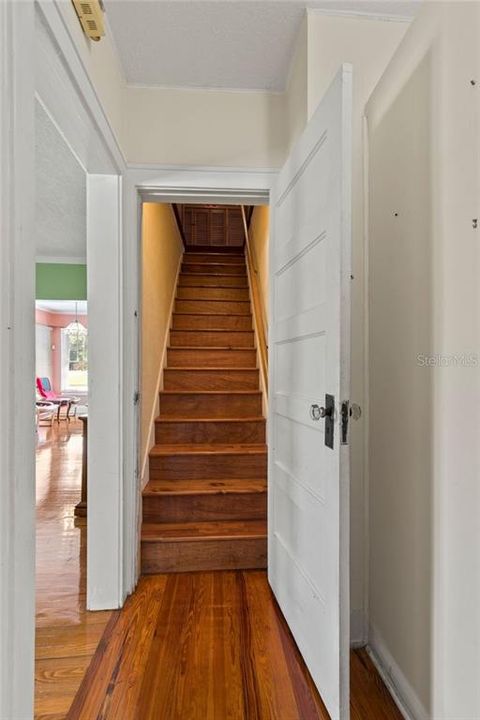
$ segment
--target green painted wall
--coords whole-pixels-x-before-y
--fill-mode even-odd
[[[36,299],[65,300],[87,300],[87,288],[86,265],[74,264],[46,263],[36,263]]]

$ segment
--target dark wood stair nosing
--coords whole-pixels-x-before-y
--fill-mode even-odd
[[[201,390],[179,389],[181,390],[160,390],[159,394],[171,395],[175,394],[186,395],[226,395],[233,395],[237,396],[246,395],[262,395],[262,390]],[[185,368],[173,368],[174,370],[179,369],[183,370]],[[227,370],[231,370],[233,368],[227,368]]]

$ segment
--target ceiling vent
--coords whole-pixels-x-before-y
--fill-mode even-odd
[[[104,12],[102,0],[72,0],[74,6],[85,34],[93,41],[99,41],[105,34],[103,12]]]

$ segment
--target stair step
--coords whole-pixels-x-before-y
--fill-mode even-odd
[[[193,274],[197,274],[214,273],[222,275],[233,275],[246,276],[246,268],[245,264],[240,264],[208,262],[193,262],[188,259],[182,262],[181,272],[187,272]]]
[[[247,315],[214,315],[202,314],[198,315],[192,314],[184,314],[174,313],[172,319],[172,329],[185,330],[240,330],[247,331],[252,329],[252,317]]]
[[[224,300],[245,301],[249,301],[249,288],[211,287],[177,287],[177,292],[176,296],[178,300],[186,299],[191,300]]]
[[[241,369],[227,368],[211,369],[212,368],[165,368],[164,373],[164,390],[184,390],[197,391],[222,390],[226,391],[245,390],[259,390],[259,370],[255,368],[245,368]]]
[[[177,391],[165,390],[160,393],[160,409],[161,417],[178,417],[183,418],[187,417],[192,419],[209,417],[214,418],[245,418],[262,415],[262,393],[258,391],[231,391],[226,392],[216,391]]]
[[[149,456],[150,478],[173,479],[198,479],[207,477],[211,479],[221,479],[227,476],[233,478],[266,477],[267,467],[267,455],[266,446],[261,444],[231,444],[227,445],[215,444],[187,444],[183,445],[155,445],[151,450]]]
[[[247,521],[227,521],[192,523],[147,523],[142,526],[142,569],[144,573],[180,572],[247,569],[259,569],[267,567],[267,529],[265,520],[249,520]]]
[[[265,429],[266,423],[264,417],[226,418],[207,418],[159,417],[155,423],[155,440],[157,444],[191,443],[195,444],[202,443],[265,443]]]
[[[202,522],[212,520],[234,520],[265,519],[267,510],[267,484],[265,479],[261,480],[250,479],[190,480],[150,480],[143,493],[143,523],[182,523],[191,521]]]
[[[196,287],[201,286],[224,287],[229,287],[248,288],[248,282],[247,277],[234,276],[230,275],[206,274],[198,274],[182,273],[179,275],[178,286],[181,287]]]
[[[201,252],[185,251],[183,258],[183,262],[194,263],[207,263],[236,264],[245,265],[245,256],[243,252],[234,253],[218,252]]]
[[[173,347],[192,347],[196,346],[203,347],[243,347],[254,348],[254,331],[243,331],[209,330],[205,331],[195,330],[171,330],[170,335],[170,345]]]
[[[228,315],[233,314],[248,314],[251,318],[251,308],[250,301],[200,300],[185,300],[177,299],[175,303],[175,313],[204,314],[224,314]]]
[[[190,367],[198,365],[212,368],[215,367],[223,368],[230,367],[245,368],[249,367],[256,368],[256,349],[236,348],[207,348],[193,347],[187,348],[169,347],[167,350],[167,365],[170,367]]]

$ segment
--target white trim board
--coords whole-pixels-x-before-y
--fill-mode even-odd
[[[143,200],[162,202],[171,202],[185,196],[189,202],[211,202],[215,197],[218,202],[236,202],[240,204],[263,204],[268,202],[269,193],[277,173],[275,169],[238,168],[199,166],[169,166],[157,165],[145,166],[130,164],[128,168],[129,181],[137,189]]]
[[[67,264],[86,265],[87,260],[86,256],[78,257],[59,257],[37,256],[35,262],[38,264]]]
[[[429,720],[430,716],[417,694],[391,654],[378,630],[370,623],[369,641],[367,651],[398,708],[406,720]]]
[[[362,19],[374,21],[409,23],[415,20],[416,15],[402,15],[390,13],[380,13],[349,10],[344,11],[324,8],[307,8],[307,15],[323,15],[343,18]],[[422,5],[419,1],[418,6]]]
[[[33,64],[34,4],[31,2],[0,2],[0,229],[2,239],[0,250],[0,373],[9,380],[3,389],[0,417],[0,718],[33,718],[35,589],[35,474],[34,389],[33,385],[35,348],[34,311],[34,224],[33,209],[35,205],[34,166],[34,99]]]

